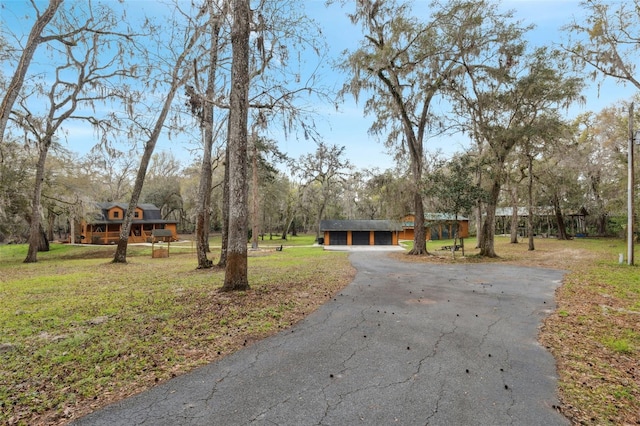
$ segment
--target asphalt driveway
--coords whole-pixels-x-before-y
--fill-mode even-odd
[[[219,361],[169,381],[149,391],[112,405],[77,421],[77,425],[292,425],[566,425],[570,424],[557,410],[555,365],[552,356],[537,343],[536,336],[542,320],[554,307],[553,294],[562,277],[561,271],[496,264],[455,265],[398,262],[379,252],[352,252],[350,257],[358,272],[354,281],[338,295],[291,329],[259,342]]]

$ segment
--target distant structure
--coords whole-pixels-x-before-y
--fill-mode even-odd
[[[402,229],[398,222],[387,220],[322,220],[320,223],[320,231],[324,234],[317,243],[327,245],[398,245],[398,236]]]
[[[462,216],[458,216],[457,221],[454,215],[438,213],[425,213],[424,218],[424,224],[427,240],[433,240],[452,239],[456,230],[458,230],[458,238],[469,238],[469,219]],[[414,236],[414,232],[415,214],[410,214],[403,217],[401,224],[402,230],[400,234],[400,239],[405,240],[413,240]]]
[[[98,211],[93,218],[81,221],[81,242],[88,244],[117,244],[124,219],[129,204],[117,203],[96,203]],[[164,230],[163,234],[170,230],[171,235],[170,240],[178,241],[177,228],[177,221],[167,220],[162,219],[160,209],[152,204],[139,204],[135,210],[129,237],[129,243],[151,242],[155,230]]]

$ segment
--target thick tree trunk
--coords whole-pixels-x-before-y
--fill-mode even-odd
[[[47,235],[47,234],[42,226],[40,228],[40,236],[38,244],[38,251],[41,252],[48,252],[50,249],[50,240]]]
[[[49,241],[53,241],[54,239],[54,233],[55,213],[50,209],[49,208],[47,213],[48,213],[47,217],[48,221],[46,233],[47,239]]]
[[[495,178],[490,192],[488,201],[486,204],[486,213],[482,228],[482,243],[480,247],[480,255],[483,256],[493,258],[498,257],[495,251],[494,245],[495,231],[495,215],[496,209],[501,187],[500,181],[496,178]]]
[[[29,245],[27,255],[23,263],[33,263],[37,262],[37,254],[42,242],[42,224],[41,226],[42,210],[41,202],[42,186],[44,181],[45,165],[49,147],[52,139],[48,138],[40,142],[38,160],[36,164],[36,172],[34,190],[31,203],[31,217],[29,233]]]
[[[512,204],[512,211],[510,227],[510,244],[518,244],[518,222],[519,224],[518,208],[516,204]]]
[[[510,225],[510,244],[518,244],[518,227],[519,223],[518,206],[518,197],[517,188],[515,182],[509,191],[511,200],[511,205],[512,211]]]
[[[415,212],[414,225],[414,246],[412,250],[407,253],[411,255],[419,255],[428,254],[426,246],[426,235],[424,223],[424,207],[422,199],[422,195],[417,191],[414,195],[414,208]]]
[[[424,224],[424,206],[422,196],[422,145],[416,141],[414,149],[410,150],[411,154],[412,183],[414,194],[414,240],[413,249],[407,253],[411,255],[419,255],[428,254],[426,246],[426,234]]]
[[[324,215],[324,212],[326,207],[327,201],[326,197],[324,197],[322,205],[321,203],[320,209],[317,216],[316,236],[315,241],[318,242],[321,234],[320,229],[320,223]]]
[[[63,0],[50,0],[49,4],[46,10],[38,16],[32,28],[13,76],[5,91],[5,95],[0,106],[0,144],[4,140],[3,138],[11,111],[21,89],[29,66],[35,52],[39,44],[43,42],[42,33],[44,29],[52,19]]]
[[[234,0],[233,5],[234,20],[231,33],[232,49],[232,68],[228,135],[229,165],[229,237],[225,275],[222,291],[240,291],[249,289],[248,275],[247,244],[248,218],[247,187],[247,133],[248,111],[249,65],[250,6],[248,0]]]
[[[558,232],[556,237],[560,240],[568,240],[569,238],[566,229],[563,216],[560,207],[558,194],[554,194],[553,201],[554,209]]]
[[[198,264],[196,269],[204,269],[213,267],[213,262],[207,258],[207,253],[209,248],[208,244],[210,221],[210,210],[211,196],[212,174],[211,156],[213,141],[213,107],[207,104],[204,109],[203,118],[203,157],[201,166],[200,179],[198,190],[198,208],[196,216],[196,251]],[[207,94],[205,102],[209,99],[209,90],[207,90]]]

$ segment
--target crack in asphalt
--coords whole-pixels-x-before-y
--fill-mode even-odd
[[[519,424],[528,419],[551,425],[567,424],[557,412],[549,409],[549,398],[554,398],[553,361],[544,349],[530,345],[540,320],[543,300],[553,297],[553,273],[495,265],[453,266],[414,264],[401,264],[383,256],[363,256],[351,258],[359,273],[350,285],[293,328],[242,350],[194,373],[191,378],[164,383],[133,403],[117,407],[95,424],[230,424],[302,424],[306,425],[363,424]]]

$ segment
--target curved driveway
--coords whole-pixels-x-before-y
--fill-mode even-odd
[[[79,420],[78,425],[416,425],[569,425],[568,421],[557,412],[555,365],[552,356],[535,340],[541,321],[554,307],[554,291],[563,276],[561,271],[493,264],[453,265],[397,262],[380,252],[352,252],[350,259],[358,271],[356,278],[347,288],[291,329],[261,341],[219,361],[169,381],[151,390],[120,402]]]

